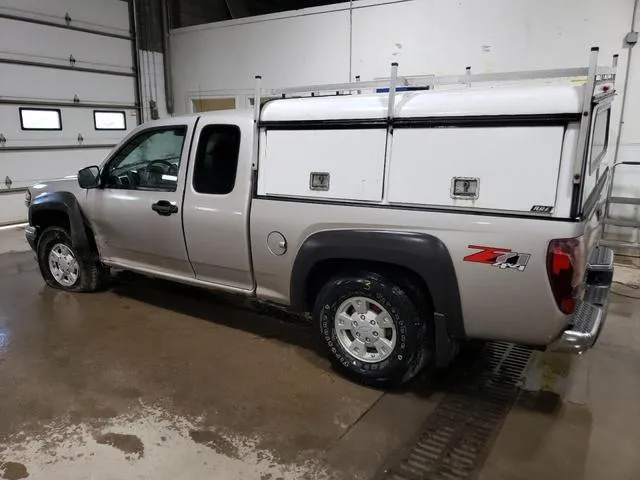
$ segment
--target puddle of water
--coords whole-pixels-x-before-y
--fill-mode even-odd
[[[0,461],[0,478],[7,480],[17,480],[29,478],[29,474],[26,468],[23,464],[15,462],[4,462]]]
[[[37,434],[22,433],[14,435],[0,445],[0,459],[11,465],[11,480],[63,478],[67,480],[103,480],[121,478],[189,480],[195,478],[213,478],[217,480],[254,479],[267,478],[289,480],[304,478],[327,479],[331,477],[317,460],[291,464],[281,464],[273,452],[257,448],[258,439],[223,434],[204,427],[200,419],[179,417],[159,408],[143,406],[134,413],[82,424],[71,424],[68,419],[55,421],[47,425]]]

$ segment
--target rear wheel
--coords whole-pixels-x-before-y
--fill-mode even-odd
[[[54,226],[46,229],[39,238],[37,249],[37,256],[41,273],[47,284],[54,288],[71,291],[84,292],[96,291],[102,287],[107,275],[105,269],[97,259],[83,259],[72,245],[70,234],[63,228]]]
[[[413,300],[409,293],[392,280],[372,272],[359,273],[337,276],[326,283],[317,296],[314,309],[314,318],[319,328],[320,339],[332,362],[340,371],[362,383],[379,386],[405,382],[417,374],[432,356],[432,341],[429,324],[432,314],[428,308]]]

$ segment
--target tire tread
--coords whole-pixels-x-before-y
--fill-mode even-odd
[[[399,282],[375,272],[362,270],[346,273],[342,273],[330,279],[320,290],[316,298],[314,309],[314,318],[321,343],[333,364],[346,375],[364,384],[376,387],[386,387],[401,384],[407,382],[421,371],[432,357],[432,327],[428,321],[432,314],[428,302],[420,299],[419,290],[403,282]],[[341,356],[348,355],[340,346],[331,346],[327,342],[322,317],[324,306],[333,303],[350,288],[356,293],[361,293],[355,285],[367,281],[374,285],[377,291],[393,292],[393,301],[400,307],[413,314],[416,318],[410,318],[407,324],[408,333],[414,336],[415,342],[412,338],[413,351],[408,352],[408,357],[400,361],[395,361],[392,368],[385,370],[368,370],[351,366],[345,366],[334,351],[340,348]],[[328,327],[331,332],[332,343],[335,336],[335,332],[332,327]],[[345,291],[345,284],[354,283],[353,287],[348,287]]]

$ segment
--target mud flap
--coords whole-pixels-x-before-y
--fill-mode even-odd
[[[435,353],[436,367],[440,368],[448,366],[458,353],[459,349],[459,343],[450,336],[447,327],[447,320],[446,316],[440,313],[434,313],[434,326],[435,348]]]

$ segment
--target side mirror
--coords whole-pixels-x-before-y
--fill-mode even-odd
[[[100,171],[99,167],[95,166],[90,166],[79,170],[77,179],[78,183],[81,188],[87,189],[98,188],[100,181]]]

